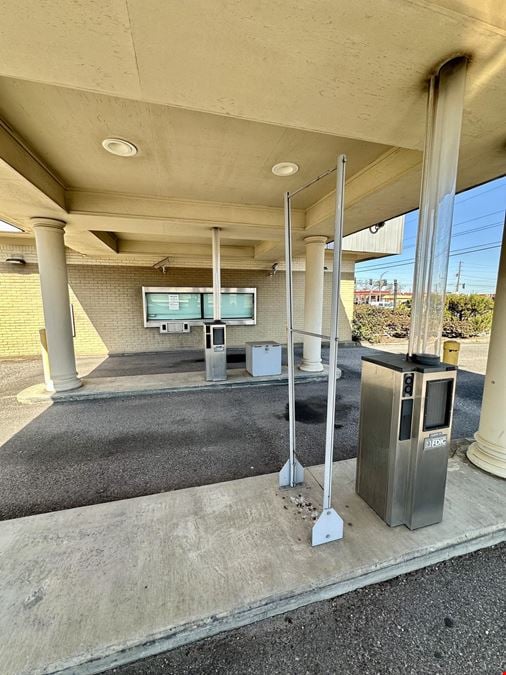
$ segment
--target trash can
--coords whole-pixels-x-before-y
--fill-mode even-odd
[[[281,344],[271,341],[260,341],[258,342],[246,342],[246,370],[253,376],[281,375]]]
[[[442,362],[450,364],[457,366],[459,359],[460,345],[457,341],[449,340],[443,343],[443,357]]]

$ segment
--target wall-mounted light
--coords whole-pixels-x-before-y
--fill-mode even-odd
[[[24,265],[27,263],[26,262],[22,256],[9,256],[5,261],[6,263],[14,265]]]

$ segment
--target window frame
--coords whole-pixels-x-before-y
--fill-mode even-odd
[[[143,323],[145,328],[154,327],[160,327],[162,323],[179,323],[183,322],[191,326],[198,325],[202,325],[211,319],[203,319],[204,309],[204,294],[209,294],[213,292],[213,287],[188,287],[142,286],[142,292],[143,314]],[[147,315],[147,301],[146,296],[150,293],[165,293],[169,294],[188,293],[200,293],[201,297],[201,319],[187,319],[183,318],[154,320],[148,320]],[[249,294],[253,295],[253,318],[229,319],[223,319],[227,325],[256,325],[257,321],[257,289],[252,287],[247,288],[243,287],[222,287],[221,294]]]

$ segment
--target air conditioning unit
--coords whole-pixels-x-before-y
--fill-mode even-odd
[[[186,322],[165,322],[160,324],[160,333],[190,333],[190,324]]]

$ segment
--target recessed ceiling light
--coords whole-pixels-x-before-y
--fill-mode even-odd
[[[272,168],[272,172],[277,176],[285,177],[294,175],[299,171],[299,167],[296,163],[290,162],[283,162],[275,164]]]
[[[112,154],[123,157],[131,157],[137,154],[138,150],[136,146],[130,142],[123,139],[115,138],[107,138],[102,141],[103,148]]]

